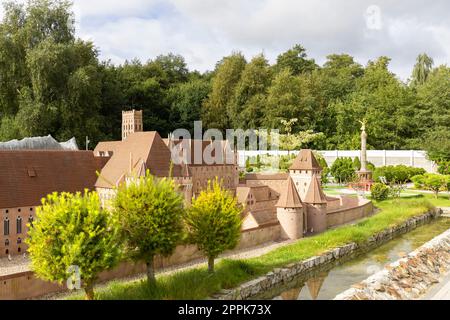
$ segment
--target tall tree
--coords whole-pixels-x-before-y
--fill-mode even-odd
[[[263,104],[267,89],[271,81],[271,71],[267,60],[262,54],[253,58],[250,63],[247,64],[235,89],[234,95],[228,105],[228,114],[231,120],[231,124],[233,128],[242,128],[246,129],[252,127],[254,128],[259,126],[262,115]]]
[[[295,44],[292,48],[278,56],[276,64],[274,66],[275,72],[279,72],[285,69],[290,69],[293,75],[299,75],[303,73],[311,72],[313,70],[317,67],[313,59],[308,59],[305,48],[298,44]]]
[[[423,85],[426,81],[432,69],[434,62],[432,58],[427,55],[428,54],[423,53],[418,56],[414,67],[413,70],[411,82],[411,86],[415,87],[421,85]]]
[[[116,197],[113,202],[113,212],[120,225],[120,231],[129,249],[130,255],[135,260],[145,262],[147,267],[147,278],[150,285],[156,281],[154,269],[154,257],[158,254],[167,256],[171,254],[179,243],[182,237],[184,212],[182,195],[177,192],[175,182],[171,179],[165,178],[161,179],[151,176],[148,171],[146,176],[133,179],[130,183],[122,184],[119,188]]]
[[[221,130],[225,130],[231,128],[230,123],[231,120],[227,112],[227,106],[234,93],[236,86],[247,63],[244,57],[241,53],[233,53],[233,54],[225,58],[217,65],[214,77],[212,81],[212,90],[208,98],[203,104],[202,119],[204,121],[207,128],[216,128]]]

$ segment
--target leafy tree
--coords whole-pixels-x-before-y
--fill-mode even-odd
[[[376,183],[371,186],[371,195],[372,199],[379,201],[381,201],[386,200],[389,196],[390,192],[390,188],[384,184],[382,183]]]
[[[153,177],[148,171],[145,177],[135,178],[128,183],[119,186],[116,197],[113,203],[113,212],[119,222],[121,234],[127,245],[134,260],[140,260],[145,262],[147,266],[147,278],[149,283],[155,283],[154,262],[154,257],[159,254],[166,256],[171,255],[182,238],[183,232],[183,220],[184,212],[182,195],[177,192],[175,182],[169,178],[159,178]]]
[[[322,168],[321,179],[322,184],[325,184],[329,182],[328,175],[330,172],[330,170],[326,161],[324,157],[320,154],[316,152],[314,154],[319,164]]]
[[[361,162],[359,158],[360,157],[355,157],[353,161],[353,165],[356,172],[357,171],[361,170]]]
[[[436,198],[438,198],[439,191],[441,191],[441,189],[445,189],[447,186],[447,181],[446,176],[441,175],[437,174],[425,173],[427,174],[414,176],[412,179],[417,189],[418,188],[424,188],[428,190],[430,190],[434,192]]]
[[[277,59],[277,62],[274,67],[275,71],[279,72],[285,69],[289,69],[293,75],[299,75],[303,73],[310,72],[316,68],[315,60],[307,58],[306,50],[301,45],[297,44],[287,51],[279,55]]]
[[[78,266],[80,275],[86,295],[86,299],[94,300],[94,285],[99,273],[115,266],[119,260],[121,251],[118,239],[118,231],[117,224],[110,213],[100,207],[100,201],[97,193],[85,191],[85,194],[55,193],[51,194],[42,200],[42,206],[37,208],[37,219],[30,227],[29,236],[26,241],[29,246],[28,250],[31,261],[31,268],[39,278],[50,281],[64,282],[72,276],[70,266]]]
[[[62,141],[75,136],[82,145],[86,135],[93,137],[95,142],[103,137],[99,129],[101,96],[101,81],[98,68],[97,52],[92,43],[76,39],[73,14],[70,10],[71,3],[61,0],[32,0],[26,6],[10,2],[5,4],[5,15],[0,25],[0,75],[0,112],[9,117],[9,121],[3,123],[0,131],[4,134],[0,139],[10,138],[12,129],[16,138],[51,134]]]
[[[423,53],[418,56],[417,59],[416,63],[413,70],[411,84],[414,87],[419,85],[423,85],[426,81],[432,69],[434,62],[432,58],[427,55],[428,54]]]
[[[256,121],[262,117],[262,109],[267,89],[271,81],[271,73],[268,62],[263,55],[258,55],[251,60],[245,67],[237,84],[232,98],[227,107],[227,113],[230,118],[232,127],[246,129],[251,127],[255,128],[261,125]]]
[[[192,205],[187,212],[186,222],[189,233],[189,240],[197,246],[208,258],[208,268],[209,272],[214,272],[214,261],[222,252],[235,248],[239,241],[241,230],[241,214],[242,210],[241,206],[237,203],[237,199],[226,190],[222,189],[219,183],[218,178],[213,182],[209,181],[207,190],[202,191],[198,197],[194,199]]]
[[[184,128],[193,132],[194,121],[199,121],[201,118],[201,110],[203,101],[205,100],[210,92],[210,82],[203,79],[194,79],[187,82],[177,84],[177,85],[170,88],[167,94],[169,103],[171,105],[170,120],[173,124],[175,128]]]
[[[330,170],[330,172],[335,179],[340,183],[338,184],[347,183],[348,183],[354,180],[356,173],[355,175],[355,170],[353,164],[353,162],[351,158],[338,158],[333,164]]]
[[[203,104],[202,119],[207,128],[216,128],[222,130],[230,129],[230,119],[227,113],[227,106],[233,96],[236,86],[247,63],[244,57],[241,53],[234,53],[230,56],[226,57],[217,65],[214,78],[212,80],[212,90],[207,100],[205,100]]]

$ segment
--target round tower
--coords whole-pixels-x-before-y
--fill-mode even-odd
[[[281,227],[281,237],[284,239],[289,239],[294,240],[302,238],[304,234],[305,219],[304,210],[301,200],[295,187],[293,180],[289,177],[286,189],[282,193],[276,206],[277,208],[277,217]]]
[[[326,196],[323,191],[318,178],[316,175],[314,175],[309,188],[305,196],[304,203],[306,203],[307,218],[308,224],[306,229],[308,233],[320,233],[326,231],[328,226],[327,219],[327,200]]]

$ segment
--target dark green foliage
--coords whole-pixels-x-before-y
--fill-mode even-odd
[[[371,190],[371,196],[373,200],[380,201],[386,200],[389,196],[390,194],[390,188],[386,185],[382,183],[376,183],[372,185]]]
[[[350,158],[338,158],[333,164],[330,170],[331,175],[335,178],[336,182],[340,183],[340,184],[344,183],[348,183],[354,181],[355,179],[356,174],[352,159]]]
[[[412,177],[417,175],[421,175],[426,172],[424,169],[420,168],[411,167],[403,165],[399,165],[397,166],[385,166],[376,168],[373,174],[373,177],[375,181],[381,182],[380,177],[385,177],[388,184],[395,183],[404,184],[410,182]]]

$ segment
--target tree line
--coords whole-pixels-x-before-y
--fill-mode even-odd
[[[32,0],[26,5],[10,2],[4,4],[5,14],[0,26],[0,140],[50,134],[61,141],[75,136],[82,147],[86,135],[94,142],[121,139],[121,110],[134,108],[144,110],[144,126],[146,130],[155,130],[165,135],[177,128],[192,129],[194,120],[203,120],[205,128],[275,128],[286,134],[286,121],[297,119],[289,127],[289,134],[316,134],[319,139],[308,140],[304,146],[319,149],[359,149],[359,120],[364,118],[368,120],[369,149],[426,149],[433,160],[450,160],[450,69],[447,65],[434,66],[433,59],[425,54],[419,54],[409,80],[405,83],[389,70],[390,58],[382,56],[362,66],[349,54],[330,54],[323,65],[318,65],[307,53],[306,49],[299,44],[280,54],[272,65],[262,53],[248,61],[241,52],[234,52],[220,60],[212,71],[202,72],[190,70],[182,56],[170,53],[143,62],[136,59],[117,65],[99,59],[99,49],[93,43],[79,39],[75,36],[74,17],[70,3],[64,0]]]

